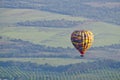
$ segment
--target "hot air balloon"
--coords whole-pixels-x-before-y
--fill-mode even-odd
[[[75,48],[80,52],[81,56],[82,58],[86,52],[91,46],[94,39],[93,33],[91,31],[85,30],[75,30],[71,35],[71,41]]]

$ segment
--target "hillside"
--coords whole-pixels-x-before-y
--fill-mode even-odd
[[[69,47],[73,48],[73,44],[72,46],[70,39],[71,33],[75,30],[80,29],[84,29],[91,30],[94,34],[95,40],[93,44],[93,46],[102,46],[115,44],[119,44],[120,42],[120,32],[119,34],[120,29],[119,26],[114,26],[116,25],[108,24],[99,22],[95,22],[91,24],[90,23],[88,24],[82,25],[84,26],[79,26],[71,28],[56,28],[40,27],[41,28],[35,27],[1,27],[0,34],[0,36],[4,36],[9,37],[15,39],[20,39],[26,41],[30,41],[31,43],[44,45],[54,47],[61,47],[65,48]]]
[[[6,8],[23,9],[32,9],[45,11],[49,12],[62,14],[74,16],[80,16],[92,19],[97,20],[104,22],[112,23],[115,24],[120,25],[119,20],[120,22],[120,17],[119,13],[120,9],[119,10],[120,5],[119,0],[59,0],[61,1],[55,0],[33,0],[35,1],[29,0],[18,0],[20,1],[12,0],[5,0],[0,3],[0,8]]]
[[[78,52],[76,51],[71,43],[70,38],[71,33],[75,30],[78,29],[86,29],[91,30],[94,34],[95,39],[92,47],[94,48],[98,47],[98,49],[94,49],[89,51],[90,55],[85,56],[91,58],[95,57],[96,58],[101,57],[106,58],[113,59],[117,60],[119,56],[119,48],[117,49],[112,49],[111,45],[118,44],[120,44],[120,32],[119,34],[120,29],[119,24],[115,23],[114,22],[115,21],[116,22],[116,18],[114,14],[112,10],[116,10],[115,14],[118,12],[119,2],[120,1],[114,0],[106,1],[90,0],[92,1],[84,0],[86,1],[82,0],[81,1],[77,0],[70,0],[69,2],[66,0],[57,1],[55,0],[50,1],[48,0],[46,2],[42,0],[33,0],[35,1],[27,0],[18,1],[12,0],[5,0],[1,3],[0,8],[1,6],[0,11],[1,12],[0,17],[0,38],[1,36],[0,42],[1,52],[1,58],[2,56],[11,57],[21,57],[19,56],[26,57],[34,57],[38,56],[51,57],[69,57],[73,56],[74,57],[79,56]],[[109,14],[113,16],[112,20],[113,22],[109,23],[108,22],[110,21],[105,21],[103,20],[107,19],[111,20],[111,16],[108,17],[99,13],[98,14],[88,13],[90,14],[85,14],[84,9],[89,6],[88,5],[92,6],[90,10],[94,12],[95,9],[95,11],[100,10],[103,12],[107,9],[108,12],[111,11],[112,13],[109,13]],[[102,20],[98,19],[100,18],[94,17],[96,18],[90,17],[90,15],[102,15],[100,16],[104,19]],[[74,8],[75,11],[71,11],[76,13],[68,14],[64,12],[65,11],[69,13],[71,13],[69,8]],[[103,46],[110,46],[110,48],[107,47],[106,50],[101,50],[101,47],[106,48]],[[112,56],[114,55],[106,55],[113,52],[116,54],[113,58]],[[77,8],[81,8],[79,9],[84,11],[81,12],[76,12],[76,10],[80,10]],[[82,15],[75,15],[78,14],[83,14],[83,13],[88,16],[87,17]],[[56,6],[57,4],[62,5],[60,6]],[[119,18],[119,15],[117,15],[116,14],[117,18]],[[54,8],[54,11],[50,10]],[[59,10],[61,12],[59,12],[55,10]],[[98,6],[96,5],[100,3]],[[112,5],[110,8],[110,4]],[[6,53],[5,55],[2,53]],[[91,5],[94,4],[94,6]],[[73,3],[72,5],[70,4]],[[80,5],[77,4],[79,3]],[[63,11],[64,8],[65,10]],[[61,53],[59,54],[56,53]],[[73,53],[78,53],[76,54]]]
[[[65,48],[61,47],[53,47],[42,45],[35,44],[31,43],[28,41],[24,41],[20,39],[12,39],[5,37],[1,37],[0,42],[0,57],[3,58],[3,57],[6,58],[17,58],[15,57],[22,58],[46,58],[44,57],[49,58],[80,58],[79,53],[75,48],[71,48],[69,47]],[[89,50],[86,54],[84,58],[87,59],[110,59],[118,61],[120,61],[119,56],[120,58],[119,51],[120,53],[119,47],[120,49],[120,44],[115,44],[113,45],[106,46],[100,47],[93,47],[90,49]]]
[[[104,1],[94,0],[88,1],[90,0],[69,0],[71,1],[63,0],[59,1],[55,0],[45,0],[47,1],[41,0],[33,0],[35,1],[27,0],[18,1],[12,0],[3,0],[0,6],[0,13],[1,11],[0,18],[0,36],[4,36],[16,39],[20,39],[26,41],[30,41],[31,43],[44,45],[54,47],[65,47],[63,48],[69,47],[73,48],[70,41],[70,35],[74,30],[79,29],[86,29],[90,30],[94,33],[95,39],[93,46],[102,46],[115,44],[119,44],[120,42],[120,37],[119,30],[120,32],[119,21],[119,1],[117,0],[109,0]],[[42,36],[44,33],[44,37]],[[94,6],[91,5],[95,4],[94,5]]]
[[[119,80],[120,78],[120,20],[120,0],[0,0],[0,80]],[[84,57],[80,57],[79,52],[75,49],[70,40],[71,34],[74,30],[80,30],[84,29],[92,31],[94,35],[94,41],[92,47],[85,53]]]

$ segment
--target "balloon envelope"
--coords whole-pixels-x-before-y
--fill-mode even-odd
[[[81,55],[84,55],[86,51],[90,48],[94,39],[93,33],[91,31],[85,30],[78,30],[74,31],[71,35],[71,41],[75,48],[79,51]]]

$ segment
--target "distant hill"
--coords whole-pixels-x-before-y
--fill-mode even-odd
[[[79,29],[84,29],[91,30],[94,34],[95,39],[93,45],[94,47],[99,46],[103,46],[115,44],[119,44],[120,42],[120,32],[119,34],[120,28],[119,24],[120,18],[119,11],[119,4],[120,4],[118,0],[59,0],[32,0],[18,0],[20,1],[12,0],[4,0],[0,5],[0,13],[1,11],[0,18],[0,36],[4,36],[16,39],[20,39],[24,41],[28,41],[32,43],[54,47],[61,47],[65,48],[69,47],[73,48],[73,47],[70,41],[70,35],[74,30]]]
[[[23,9],[31,9],[47,11],[49,12],[62,14],[67,15],[76,16],[80,16],[92,19],[97,20],[104,22],[112,23],[115,24],[120,25],[120,17],[119,13],[120,9],[120,4],[119,0],[59,0],[61,1],[55,0],[32,0],[34,1],[30,0],[22,0],[18,1],[14,0],[5,0],[0,3],[0,8],[6,8]]]
[[[120,78],[120,39],[120,1],[118,0],[0,0],[0,80],[58,80],[119,80]],[[92,46],[86,53],[84,57],[80,57],[79,52],[75,49],[70,40],[71,34],[74,30],[81,30],[84,29],[92,31],[94,35],[94,41]]]

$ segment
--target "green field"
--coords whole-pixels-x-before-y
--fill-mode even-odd
[[[78,17],[74,17],[67,15],[65,15],[54,13],[42,11],[38,10],[40,11],[36,10],[28,9],[11,9],[7,8],[9,9],[5,8],[0,8],[0,13],[1,11],[0,16],[0,22],[3,23],[1,22],[6,23],[11,23],[11,24],[16,22],[29,20],[30,21],[45,20],[55,20],[57,19],[62,20],[60,19],[70,20],[81,21],[88,20],[86,18]]]
[[[81,0],[79,5],[76,0],[63,0],[56,2],[57,0],[51,0],[46,1],[38,0],[33,1],[31,0],[23,0],[19,1],[11,0],[5,0],[0,6],[0,80],[120,80],[120,51],[118,47],[113,48],[114,46],[111,47],[110,45],[115,44],[120,44],[120,28],[119,21],[118,16],[119,18],[117,7],[120,4],[104,1],[100,2],[99,0],[87,1]],[[80,55],[78,51],[75,52],[72,44],[70,39],[71,33],[75,30],[82,30],[80,29],[90,30],[93,32],[94,36],[93,48],[87,52],[84,57],[80,57]],[[29,22],[28,24],[38,22],[44,22],[47,26],[16,25],[19,23],[24,23]],[[74,26],[61,27],[63,25],[70,25],[69,23],[75,24],[75,22],[81,23]],[[61,4],[57,8],[57,4],[59,3]],[[56,24],[51,26],[50,24]],[[64,1],[65,3],[60,3]],[[109,13],[108,15],[105,13]],[[86,12],[91,12],[89,13]]]
[[[120,32],[120,27],[116,25],[106,23],[102,22],[92,21],[94,22],[89,22],[89,21],[84,23],[84,24],[72,27],[73,28],[54,28],[42,27],[42,26],[38,28],[39,27],[26,27],[22,26],[16,27],[15,23],[22,21],[27,21],[27,20],[31,21],[44,20],[58,20],[63,19],[73,21],[81,21],[90,20],[85,18],[80,17],[76,17],[65,15],[58,14],[42,11],[33,10],[29,9],[11,9],[1,8],[0,21],[1,26],[0,27],[0,36],[5,36],[10,38],[19,39],[26,40],[24,41],[29,41],[36,44],[40,44],[48,46],[57,47],[73,47],[70,40],[70,36],[73,31],[77,29],[85,29],[90,30],[94,33],[95,39],[93,46],[102,46],[114,44],[119,44],[120,42],[120,35],[119,30]]]
[[[11,38],[17,39],[21,39],[27,41],[34,42],[32,43],[39,44],[48,46],[57,47],[73,47],[70,40],[70,36],[73,30],[80,29],[78,28],[66,28],[68,29],[61,28],[57,29],[59,28],[42,28],[28,27],[30,28],[26,27],[2,27],[0,30],[0,36],[5,36]],[[93,45],[94,46],[102,46],[114,44],[119,44],[120,42],[120,32],[119,34],[120,28],[117,26],[108,24],[99,22],[95,22],[97,23],[90,24],[89,26],[87,25],[86,24],[85,29],[88,29],[93,31],[95,39]]]

